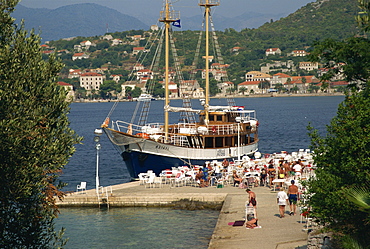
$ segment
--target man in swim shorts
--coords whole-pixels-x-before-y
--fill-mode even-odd
[[[291,180],[291,184],[288,189],[288,196],[290,207],[290,215],[292,215],[296,214],[296,206],[298,199],[298,188],[295,184],[295,181],[293,180]]]
[[[257,213],[256,208],[257,203],[256,198],[256,194],[252,191],[250,189],[246,189],[246,191],[249,195],[249,201],[248,205],[252,205],[254,208],[254,217],[257,217]]]

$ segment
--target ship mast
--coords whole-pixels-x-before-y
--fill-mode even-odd
[[[205,41],[206,49],[206,55],[202,58],[205,58],[205,67],[206,73],[205,77],[206,81],[205,102],[204,108],[205,112],[205,123],[208,124],[209,122],[209,64],[211,58],[213,58],[209,56],[209,21],[210,11],[211,7],[220,5],[219,4],[219,0],[200,0],[199,6],[203,6],[205,8],[206,32],[205,30],[206,36],[206,43]]]
[[[168,141],[169,119],[169,110],[168,112],[169,106],[169,60],[169,32],[171,23],[175,21],[179,20],[180,17],[179,12],[176,12],[172,10],[170,10],[170,5],[169,0],[165,0],[165,6],[164,10],[160,12],[160,17],[159,21],[164,23],[165,25],[165,95],[164,114],[165,118],[164,123],[165,141]]]

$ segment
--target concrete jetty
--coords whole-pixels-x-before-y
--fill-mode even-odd
[[[223,248],[234,249],[244,248],[259,249],[280,249],[303,248],[307,243],[307,233],[304,229],[305,223],[300,223],[300,215],[291,216],[287,215],[283,218],[279,218],[279,212],[276,200],[277,192],[267,187],[256,187],[251,190],[257,194],[257,212],[258,224],[262,228],[248,229],[244,226],[237,226],[233,227],[228,223],[245,219],[245,203],[248,198],[248,194],[242,189],[231,186],[226,186],[223,188],[217,188],[213,186],[205,188],[201,188],[193,186],[183,186],[177,187],[167,184],[150,188],[146,187],[138,182],[130,182],[106,188],[108,197],[104,195],[100,197],[100,202],[108,202],[110,207],[147,206],[169,206],[172,202],[185,199],[223,205],[219,217],[211,239],[209,245],[209,249],[219,249]],[[58,207],[79,206],[98,206],[98,200],[95,189],[91,189],[86,191],[68,194],[63,201],[57,201]],[[288,205],[286,211],[290,211]]]

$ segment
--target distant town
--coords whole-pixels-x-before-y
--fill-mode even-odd
[[[128,35],[124,38],[116,38],[113,33],[98,37],[94,37],[95,41],[85,40],[73,45],[73,49],[66,49],[58,50],[49,43],[41,45],[43,55],[55,53],[62,58],[68,58],[72,61],[86,60],[96,55],[96,51],[102,51],[111,48],[125,47],[132,50],[116,50],[118,55],[131,58],[120,66],[108,63],[97,68],[91,68],[79,69],[66,67],[64,73],[60,74],[59,84],[68,91],[67,99],[71,101],[76,101],[86,99],[101,99],[134,100],[144,93],[148,93],[147,82],[157,77],[157,82],[159,89],[154,97],[164,97],[164,74],[155,72],[136,61],[141,55],[152,52],[143,45],[152,34],[150,33],[158,31],[158,26],[152,24],[151,31],[142,34]],[[247,96],[272,93],[287,93],[296,94],[341,92],[348,84],[341,74],[336,75],[331,82],[323,83],[317,78],[328,72],[317,63],[306,61],[295,63],[293,59],[286,60],[286,57],[297,58],[304,58],[309,54],[305,49],[292,51],[284,55],[279,48],[266,48],[265,53],[266,58],[272,57],[271,62],[262,64],[259,71],[248,71],[244,73],[243,82],[236,84],[228,80],[227,70],[231,65],[211,62],[209,71],[211,79],[214,84],[211,94],[216,97],[224,97],[229,95],[238,96]],[[190,80],[178,80],[178,74],[174,68],[169,73],[169,98],[179,98],[186,96],[193,98],[201,98],[205,97],[202,82],[205,78],[206,70],[188,67],[194,75],[199,75],[198,77]],[[232,54],[237,54],[244,48],[238,47],[230,47]],[[301,76],[292,76],[289,74],[297,74],[297,70],[306,74]],[[65,40],[73,41],[73,37]],[[315,74],[309,75],[310,72],[316,72]],[[285,60],[278,60],[284,56]]]

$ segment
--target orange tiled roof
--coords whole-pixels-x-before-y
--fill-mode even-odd
[[[58,84],[62,86],[72,86],[72,85],[65,82],[59,81]]]
[[[92,72],[88,72],[88,73],[81,74],[81,76],[103,76],[101,74]]]
[[[251,85],[259,85],[257,84],[261,83],[261,81],[247,81],[243,82],[239,84],[238,85],[238,86]]]

